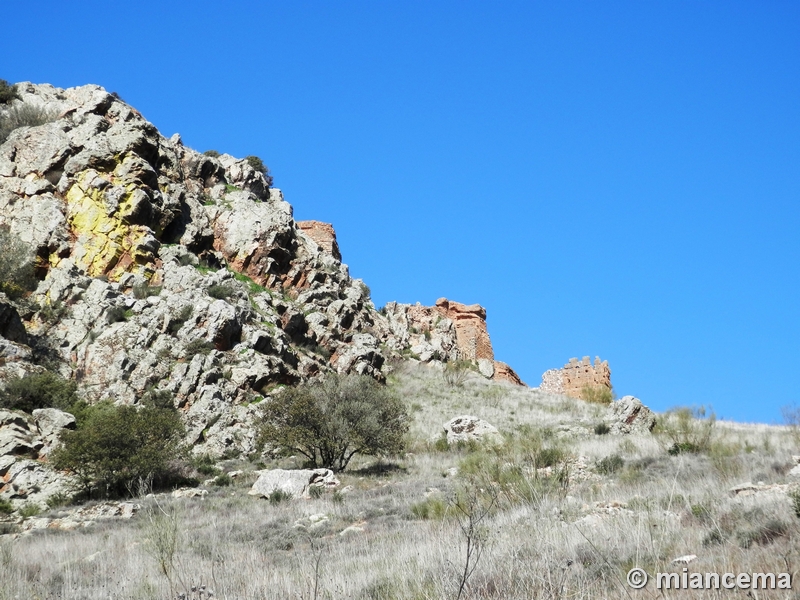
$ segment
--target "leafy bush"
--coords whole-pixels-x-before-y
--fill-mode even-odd
[[[31,127],[38,126],[51,122],[55,119],[55,115],[44,108],[33,104],[18,104],[9,108],[6,114],[0,117],[0,143],[2,143],[7,139],[11,132],[18,128],[27,126]]]
[[[208,355],[214,347],[211,343],[205,340],[199,338],[191,341],[186,345],[185,350],[186,357],[190,359],[197,354]]]
[[[57,408],[63,410],[70,410],[77,399],[76,393],[77,387],[75,382],[66,380],[54,373],[46,371],[38,374],[28,374],[22,377],[13,377],[8,380],[5,387],[0,393],[0,407],[25,411],[29,413],[36,409],[43,408]]]
[[[214,158],[218,158],[221,154],[217,151],[212,149],[204,152],[203,154],[206,156]]]
[[[272,186],[273,182],[273,178],[268,168],[258,156],[251,155],[246,157],[245,159],[248,163],[253,168],[264,175],[268,186]]]
[[[716,419],[715,414],[710,411],[707,417],[705,407],[694,408],[680,407],[666,412],[657,422],[654,432],[668,448],[669,455],[677,455],[683,453],[699,453],[706,452],[711,448]]]
[[[605,422],[601,422],[594,426],[594,433],[597,435],[605,435],[610,432],[610,428]]]
[[[14,511],[13,506],[10,501],[6,500],[7,499],[0,498],[0,514],[10,514]]]
[[[127,318],[126,309],[122,306],[111,306],[106,312],[106,320],[108,324],[125,321]]]
[[[285,388],[269,402],[262,403],[261,441],[288,452],[303,454],[312,466],[330,468],[337,471],[343,470],[355,454],[380,455],[392,455],[402,451],[409,420],[405,405],[384,386],[365,376],[348,376],[330,375],[317,383],[304,384],[293,388]]]
[[[9,84],[9,82],[3,79],[0,79],[0,104],[8,104],[15,99],[19,98],[15,85]]]
[[[144,284],[134,286],[132,290],[135,298],[139,299],[143,299],[152,296],[158,296],[163,288],[159,286],[151,286]]]
[[[38,505],[29,502],[25,504],[18,509],[18,514],[24,519],[31,517],[36,516],[41,513],[41,509]]]
[[[15,299],[20,297],[26,292],[36,288],[37,283],[34,273],[34,266],[32,254],[27,247],[17,236],[13,235],[7,226],[0,226],[0,246],[3,256],[0,262],[0,292],[4,293],[10,298]]]
[[[178,413],[173,409],[145,406],[139,409],[131,406],[115,406],[108,403],[102,403],[77,412],[78,426],[76,430],[61,432],[61,445],[53,451],[51,459],[55,468],[71,471],[80,481],[80,491],[88,496],[98,495],[103,497],[125,495],[138,481],[151,479],[155,486],[167,484],[175,478],[175,463],[180,456],[181,446],[180,440],[184,430]]]
[[[623,467],[625,462],[623,458],[617,454],[613,454],[603,458],[597,464],[597,471],[602,474],[609,475],[617,471]]]
[[[289,501],[293,498],[292,494],[283,490],[279,489],[275,489],[268,495],[268,500],[273,506]]]
[[[211,285],[207,290],[207,294],[213,298],[225,300],[232,296],[236,292],[231,286],[225,285]]]
[[[789,494],[789,496],[793,510],[798,519],[800,519],[800,489],[796,489]]]
[[[605,386],[587,386],[582,387],[580,394],[581,399],[590,403],[605,404],[610,404],[613,400],[613,393],[611,389]]]
[[[222,487],[231,485],[233,481],[230,475],[226,473],[222,473],[216,477],[214,481],[214,485]]]

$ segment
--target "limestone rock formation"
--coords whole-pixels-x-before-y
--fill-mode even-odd
[[[576,358],[572,358],[563,368],[548,370],[542,375],[542,382],[539,389],[548,393],[564,395],[575,398],[580,398],[582,390],[586,387],[596,388],[604,387],[611,391],[611,372],[607,361],[601,361],[599,357],[595,358],[594,364],[591,363],[590,359],[587,355],[580,361]]]
[[[324,250],[329,253],[338,260],[342,259],[337,240],[335,230],[331,224],[313,220],[298,221],[297,224],[301,231],[314,241]]]
[[[461,442],[478,441],[484,441],[492,443],[499,444],[503,442],[503,438],[495,427],[486,421],[474,416],[465,415],[453,419],[443,425],[443,428],[446,438],[448,444],[453,444]]]
[[[269,180],[246,161],[229,155],[207,156],[185,146],[178,134],[166,138],[136,110],[97,85],[68,88],[18,83],[19,103],[39,106],[54,117],[48,124],[14,130],[0,147],[0,224],[27,246],[35,260],[38,288],[21,303],[0,296],[0,380],[41,370],[41,364],[78,384],[78,395],[91,403],[106,399],[123,404],[138,404],[149,391],[169,392],[185,423],[194,452],[217,456],[254,452],[257,403],[279,385],[297,383],[330,371],[365,374],[382,381],[387,357],[416,356],[423,360],[481,360],[484,373],[495,379],[521,383],[509,366],[495,362],[482,307],[441,300],[432,308],[391,303],[381,313],[375,309],[366,286],[343,265],[333,226],[315,221],[294,222],[292,208]],[[45,460],[37,447],[22,452],[31,461]],[[21,438],[6,434],[8,446],[23,448]],[[47,447],[55,433],[31,437]]]
[[[32,416],[22,412],[0,409],[0,498],[10,501],[15,507],[25,503],[35,503],[44,509],[47,498],[55,494],[68,491],[72,482],[70,478],[47,467],[43,461],[57,442],[58,436],[63,428],[75,428],[75,420],[73,416],[56,409],[46,409],[36,410]]]
[[[273,492],[278,491],[288,494],[294,498],[309,497],[311,487],[326,489],[335,487],[340,484],[338,480],[330,469],[321,468],[319,469],[305,469],[295,470],[275,469],[259,471],[259,476],[248,494],[268,498]]]
[[[412,305],[390,302],[382,309],[389,326],[388,346],[401,353],[404,348],[409,348],[412,354],[424,362],[435,360],[447,361],[464,360],[475,362],[481,374],[488,378],[520,385],[525,385],[514,371],[507,364],[494,360],[494,354],[486,323],[486,310],[478,304],[466,305],[441,298],[431,308],[420,304]]]
[[[654,413],[638,399],[633,396],[628,395],[614,402],[609,406],[607,420],[610,425],[610,433],[615,434],[642,434],[651,432],[655,426],[656,422],[656,417]]]

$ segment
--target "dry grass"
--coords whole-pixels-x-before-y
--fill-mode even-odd
[[[601,406],[492,383],[470,374],[461,389],[445,385],[437,371],[424,367],[405,367],[394,375],[391,382],[413,408],[412,453],[397,462],[360,461],[341,477],[349,493],[327,493],[315,499],[274,504],[247,496],[248,480],[237,478],[230,488],[213,488],[205,499],[143,499],[143,510],[133,520],[99,524],[72,532],[42,531],[16,537],[0,535],[0,600],[29,598],[166,600],[203,584],[225,599],[343,598],[368,600],[456,598],[464,563],[464,535],[447,502],[461,489],[476,490],[466,472],[512,467],[528,453],[532,438],[563,449],[571,457],[584,457],[585,472],[572,471],[565,487],[543,487],[536,497],[507,495],[481,524],[485,547],[463,598],[647,598],[659,595],[653,587],[639,593],[623,585],[628,569],[637,565],[651,572],[682,569],[670,561],[680,555],[697,554],[689,569],[694,572],[791,572],[800,569],[800,522],[787,495],[782,491],[732,496],[730,487],[746,481],[785,485],[791,454],[798,454],[796,440],[786,428],[717,423],[709,452],[670,456],[657,438],[595,435],[592,429],[605,410]],[[511,436],[506,451],[465,448],[439,452],[431,442],[445,421],[467,412],[486,419]],[[176,550],[166,574],[154,548],[168,548],[173,524],[177,526]],[[669,592],[672,598],[719,598],[720,591]],[[605,474],[597,472],[597,463],[617,454],[623,466]],[[421,519],[414,507],[426,502],[444,508]],[[758,598],[799,598],[783,592],[759,593]],[[523,471],[522,480],[536,482],[536,474]],[[461,466],[463,475],[454,476],[447,470]]]

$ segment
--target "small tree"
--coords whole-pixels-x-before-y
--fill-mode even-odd
[[[285,388],[264,407],[261,435],[262,441],[285,451],[303,454],[312,467],[326,467],[338,471],[344,470],[354,455],[358,453],[370,455],[390,455],[400,453],[404,447],[404,436],[408,429],[408,415],[405,405],[384,386],[365,376],[350,376],[329,375],[319,382],[305,384],[292,388]]]
[[[263,163],[262,159],[254,155],[250,155],[245,158],[249,165],[259,172],[264,175],[268,186],[272,186],[273,182],[273,178],[268,167]]]
[[[167,483],[172,473],[173,462],[179,457],[180,442],[184,429],[177,411],[171,408],[159,408],[153,403],[138,409],[132,406],[115,406],[108,403],[103,403],[77,411],[78,427],[73,431],[64,431],[61,435],[61,445],[53,452],[52,461],[55,468],[69,470],[77,476],[84,494],[88,495],[113,496],[124,495],[137,481],[152,478],[154,485]]]

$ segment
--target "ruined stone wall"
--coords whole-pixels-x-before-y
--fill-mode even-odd
[[[605,387],[611,390],[611,372],[607,361],[601,361],[599,357],[595,358],[594,364],[591,363],[590,359],[587,355],[580,361],[576,358],[572,358],[563,368],[548,370],[543,374],[540,390],[550,393],[566,395],[575,398],[580,398],[582,389],[587,386],[592,388]]]

